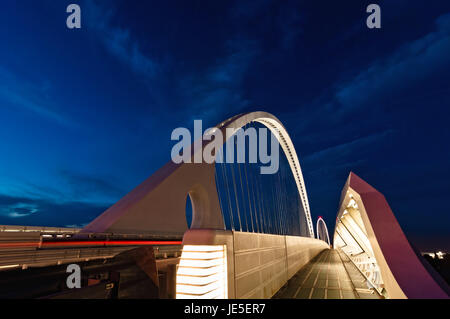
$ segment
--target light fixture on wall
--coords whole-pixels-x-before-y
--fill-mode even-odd
[[[225,299],[228,297],[227,274],[227,268],[226,245],[185,245],[183,248],[179,265],[177,270],[176,285],[176,299],[212,298],[219,299]]]

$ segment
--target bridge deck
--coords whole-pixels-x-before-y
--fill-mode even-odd
[[[322,252],[295,274],[273,297],[285,299],[289,298],[306,299],[377,299],[382,298],[377,292],[368,288],[367,280],[345,254],[333,249],[328,249]]]

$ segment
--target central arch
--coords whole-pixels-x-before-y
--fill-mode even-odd
[[[332,245],[331,244],[327,227],[325,222],[322,217],[319,216],[319,217],[316,224],[316,231],[317,239],[323,240],[324,241],[328,243],[328,245]],[[322,227],[323,231],[321,234],[320,230],[320,227]],[[326,235],[322,235],[323,232]]]
[[[214,163],[175,163],[171,161],[164,166],[89,224],[83,229],[82,233],[100,232],[105,233],[150,233],[156,235],[181,235],[188,229],[185,216],[186,195],[190,194],[193,201],[193,216],[191,228],[203,228],[224,229],[224,224],[218,198],[215,180],[215,168]],[[269,129],[277,138],[286,157],[295,180],[305,214],[310,237],[314,239],[314,233],[307,194],[299,161],[292,141],[282,123],[273,114],[258,111],[237,115],[218,124],[215,128],[221,130],[224,137],[228,128],[239,129],[252,122],[259,122]],[[212,141],[204,141],[200,143],[194,143],[192,149],[192,157]]]
[[[252,122],[256,122],[260,123],[266,127],[276,136],[281,147],[287,159],[293,176],[296,183],[297,188],[305,214],[310,237],[314,238],[314,233],[307,193],[301,168],[295,148],[291,139],[287,131],[278,118],[269,113],[260,111],[258,112],[254,112],[241,114],[224,121],[215,127],[222,130],[223,136],[226,136],[226,129],[231,128],[238,129],[243,127]]]

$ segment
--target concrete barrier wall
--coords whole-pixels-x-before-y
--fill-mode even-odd
[[[303,237],[240,232],[199,229],[191,229],[184,234],[183,245],[214,245],[223,244],[227,246],[228,298],[270,298],[302,267],[323,250],[330,247],[324,241]]]
[[[285,236],[262,234],[239,232],[233,232],[234,240],[234,249],[235,269],[234,273],[235,279],[236,298],[266,298],[276,293],[284,284],[287,280],[287,260],[286,253]]]
[[[270,298],[302,267],[323,250],[329,247],[325,242],[315,239],[302,237],[238,232],[233,232],[234,250],[234,256],[235,298]]]
[[[285,236],[286,241],[287,259],[287,263],[288,267],[287,274],[288,278],[291,278],[295,273],[323,250],[329,248],[328,244],[321,240],[311,238],[291,236]]]

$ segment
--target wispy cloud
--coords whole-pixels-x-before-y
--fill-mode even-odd
[[[68,187],[68,195],[67,197],[77,201],[87,202],[108,203],[112,203],[117,200],[127,193],[120,187],[118,182],[113,180],[113,178],[108,178],[100,176],[90,175],[67,170],[61,170],[60,176]]]
[[[72,170],[61,170],[57,172],[54,186],[37,185],[23,180],[18,186],[8,185],[7,193],[0,193],[0,224],[46,225],[65,226],[71,224],[79,227],[90,222],[94,218],[105,210],[126,193],[113,178],[77,172]]]
[[[249,67],[253,58],[261,52],[257,42],[246,38],[234,38],[227,42],[225,48],[225,54],[216,60],[214,64],[206,68],[203,72],[187,75],[181,83],[180,91],[185,101],[192,107],[187,110],[191,119],[201,118],[204,119],[213,119],[217,121],[223,120],[224,116],[233,114],[240,111],[244,108],[249,105],[249,101],[245,98],[242,86]]]
[[[7,216],[11,218],[19,218],[29,216],[38,212],[38,208],[36,204],[19,202],[18,202],[8,205],[0,206],[0,215]]]
[[[350,134],[365,133],[387,127],[386,125],[402,112],[408,112],[408,106],[411,101],[425,101],[432,98],[436,91],[440,96],[450,93],[447,83],[450,79],[450,75],[446,70],[450,69],[450,13],[439,17],[435,22],[435,30],[417,39],[402,45],[384,57],[371,62],[367,67],[349,79],[339,79],[331,86],[324,88],[322,93],[308,105],[297,110],[284,114],[288,121],[296,123],[292,131],[293,135],[297,135],[302,142],[307,144],[336,142],[340,139]],[[435,83],[431,88],[428,83]],[[442,83],[441,88],[436,83]]]
[[[88,27],[96,31],[98,37],[100,38],[108,52],[127,65],[135,72],[149,78],[153,78],[157,74],[159,66],[157,62],[148,54],[143,52],[142,48],[137,38],[133,36],[129,29],[117,26],[113,24],[114,10],[114,6],[103,6],[95,1],[89,1],[85,4],[87,15],[87,23]]]
[[[46,200],[42,199],[38,200],[25,197],[18,197],[3,195],[0,194],[0,224],[13,225],[58,226],[75,225],[78,227],[88,223],[105,210],[108,206],[84,203],[75,201],[63,203],[57,203],[50,200]]]
[[[240,112],[250,104],[243,91],[243,86],[247,72],[252,63],[252,59],[260,53],[260,43],[251,37],[233,33],[223,40],[223,54],[193,70],[183,68],[184,62],[177,61],[173,52],[164,52],[164,62],[152,53],[145,51],[139,37],[135,36],[132,29],[121,26],[114,20],[116,12],[114,6],[103,6],[95,1],[88,1],[85,6],[88,13],[87,21],[88,27],[94,30],[106,50],[137,74],[143,75],[147,81],[149,92],[152,97],[153,108],[165,110],[169,107],[177,110],[171,115],[179,118],[181,122],[191,121],[200,118],[215,124],[225,116]],[[236,10],[231,10],[231,18],[245,20],[247,15],[251,14],[251,8],[236,6]],[[176,69],[177,77],[172,79],[169,70]]]
[[[376,61],[350,81],[339,84],[335,95],[336,101],[340,104],[339,112],[346,114],[362,107],[373,106],[373,101],[389,105],[399,97],[420,94],[420,92],[410,90],[420,84],[424,84],[431,77],[435,76],[450,68],[450,15],[446,14],[436,19],[436,30],[424,36],[401,47],[391,54],[388,58]]]
[[[110,205],[125,195],[127,191],[122,188],[120,182],[113,177],[109,176],[101,176],[97,174],[89,174],[65,169],[54,172],[51,178],[52,184],[49,185],[45,180],[40,183],[31,182],[25,178],[8,181],[0,185],[0,195],[8,196],[16,198],[27,198],[30,202],[44,200],[44,201],[62,205],[66,203],[75,202],[84,203],[88,205]]]
[[[280,28],[281,38],[281,44],[284,49],[288,50],[292,50],[294,45],[299,39],[303,31],[301,24],[302,20],[302,17],[299,11],[291,8],[288,6],[284,6],[278,17],[278,24]]]
[[[65,127],[77,127],[78,125],[66,114],[58,107],[54,103],[49,93],[50,85],[48,81],[41,83],[33,82],[27,79],[20,78],[12,72],[0,66],[0,100],[3,100],[3,106],[7,105],[23,109],[23,110],[30,111],[39,116]]]
[[[395,131],[389,129],[382,132],[378,132],[367,136],[360,137],[351,141],[332,146],[322,150],[315,152],[304,157],[303,160],[310,161],[317,160],[321,158],[325,158],[340,157],[344,159],[348,159],[350,154],[357,148],[366,145],[372,145],[387,137]]]

